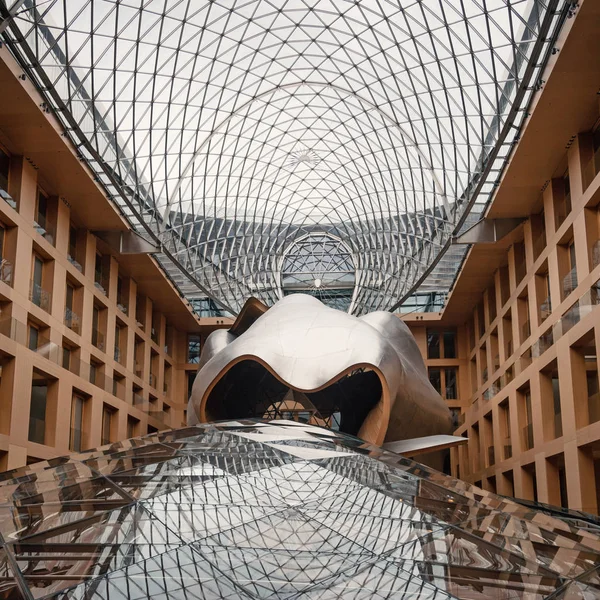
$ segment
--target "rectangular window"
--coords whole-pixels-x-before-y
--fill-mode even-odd
[[[43,272],[43,267],[44,263],[42,259],[38,255],[34,255],[33,268],[33,281],[34,285],[41,289],[42,284]]]
[[[70,439],[69,446],[72,451],[80,452],[82,449],[83,414],[85,399],[75,394],[72,399],[71,414],[71,420]]]
[[[75,290],[74,292],[74,287],[68,283],[66,285],[66,307],[70,314],[73,310],[73,304],[74,296]]]
[[[48,200],[46,196],[39,190],[38,195],[36,221],[39,225],[45,229],[47,224],[47,218]]]
[[[89,373],[90,373],[89,377],[90,383],[91,383],[95,385],[97,380],[97,368],[96,364],[92,362],[90,365],[90,369]]]
[[[428,329],[427,332],[427,357],[430,359],[436,359],[440,358],[440,335],[437,331],[433,331]]]
[[[5,233],[5,229],[4,225],[0,223],[0,261],[4,259],[4,251]]]
[[[71,259],[76,260],[77,256],[77,231],[75,227],[71,224],[69,231],[69,245],[68,254]]]
[[[458,399],[457,382],[457,368],[444,368],[445,386],[445,399],[449,400],[452,399]]]
[[[201,336],[198,334],[190,334],[188,337],[188,344],[187,363],[193,364],[197,364],[199,363],[201,344]]]
[[[104,404],[103,410],[102,421],[102,444],[109,444],[112,440],[112,430],[111,430],[114,411],[110,408]]]
[[[136,436],[137,434],[137,430],[139,422],[139,420],[129,416],[127,422],[127,438],[132,438]]]
[[[10,164],[10,160],[9,156],[5,152],[0,149],[0,189],[1,189],[7,192],[8,190],[8,181]]]
[[[63,347],[62,365],[64,369],[70,370],[71,368],[71,359],[72,353],[70,348],[66,346]]]
[[[456,350],[456,335],[454,331],[445,331],[443,334],[444,358],[451,358],[453,359],[457,357]]]
[[[429,368],[428,372],[429,374],[429,380],[431,384],[437,392],[441,395],[441,389],[442,391],[441,382],[441,370],[438,368]]]
[[[48,386],[46,381],[33,381],[30,406],[29,426],[28,439],[33,442],[40,444],[45,444],[46,410]]]
[[[38,328],[30,324],[29,326],[28,343],[28,348],[36,352],[39,344],[39,332]]]

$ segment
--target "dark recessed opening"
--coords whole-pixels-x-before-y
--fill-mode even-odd
[[[258,362],[251,360],[245,360],[235,365],[220,379],[211,392],[206,403],[207,420],[219,420],[253,418],[265,418],[270,419],[283,418],[324,425],[356,436],[369,411],[380,401],[382,394],[382,387],[378,375],[373,371],[361,368],[355,370],[318,392],[304,393],[293,390],[280,381]]]

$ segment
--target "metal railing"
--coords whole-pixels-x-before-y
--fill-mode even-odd
[[[569,273],[563,278],[562,285],[562,299],[564,300],[570,293],[574,291],[578,284],[577,272],[577,268],[573,267]]]
[[[0,198],[6,202],[9,206],[15,210],[17,210],[17,203],[7,191],[2,188],[0,188]]]
[[[52,245],[54,246],[55,242],[56,234],[56,230],[54,225],[48,221],[48,219],[44,215],[38,214],[34,221],[34,229]]]
[[[103,271],[95,270],[94,283],[95,286],[102,294],[107,295],[108,283],[108,278],[104,275]]]
[[[92,344],[101,351],[105,351],[105,338],[104,334],[93,327],[92,332]]]
[[[5,258],[0,261],[0,280],[10,286],[12,285],[13,270],[13,266],[12,262]]]
[[[541,322],[545,321],[550,315],[552,311],[550,295],[540,304],[540,318]]]
[[[80,316],[71,309],[67,307],[65,309],[64,322],[67,327],[76,333],[80,333]]]
[[[45,290],[38,284],[32,280],[30,282],[30,292],[29,299],[36,305],[44,310],[48,312],[50,311],[51,299],[51,294],[49,291]]]
[[[80,272],[83,272],[83,269],[80,263],[70,254],[68,254],[67,257],[68,261]]]

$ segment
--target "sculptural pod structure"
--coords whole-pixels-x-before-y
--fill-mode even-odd
[[[259,418],[298,418],[313,424],[324,425],[361,438],[374,444],[451,432],[451,418],[447,406],[429,382],[426,368],[414,338],[405,323],[389,312],[376,312],[357,317],[328,307],[312,296],[295,294],[284,298],[269,308],[253,298],[249,299],[231,329],[214,331],[207,339],[201,353],[199,370],[194,382],[188,408],[188,424],[226,419]]]

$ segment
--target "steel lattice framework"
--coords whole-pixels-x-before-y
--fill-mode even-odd
[[[327,235],[341,239],[351,252],[355,271],[351,310],[358,313],[391,308],[417,288],[441,257],[475,205],[488,202],[517,137],[560,27],[571,6],[564,0],[376,0],[372,1],[280,0],[15,0],[0,0],[4,39],[64,125],[64,129],[133,226],[163,249],[158,256],[166,272],[190,299],[206,294],[234,313],[250,294],[270,304],[282,296],[281,267],[292,245],[309,235]]]

